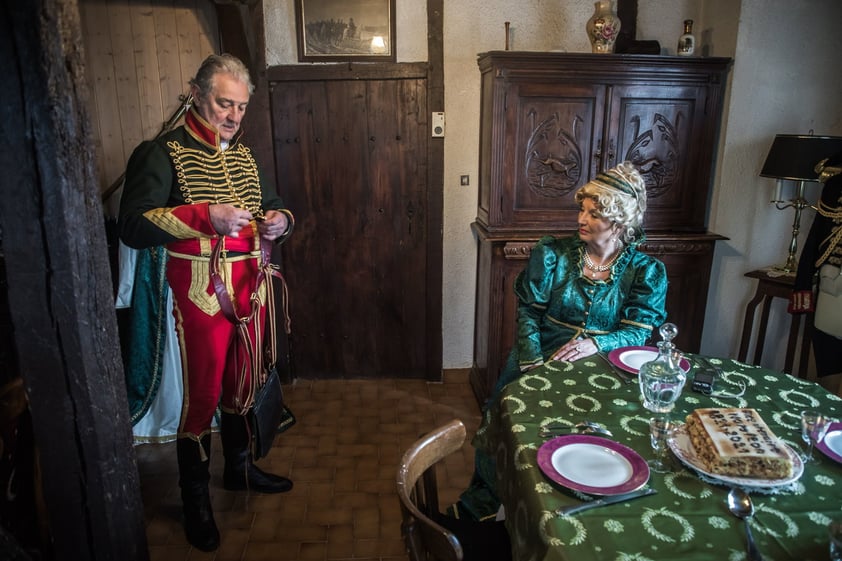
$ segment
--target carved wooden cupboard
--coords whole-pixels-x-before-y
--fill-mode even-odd
[[[670,284],[667,299],[668,320],[679,326],[678,347],[696,353],[700,344],[714,243],[724,237],[707,231],[706,222],[724,86],[731,59],[631,55],[577,54],[500,51],[480,54],[478,61],[481,74],[480,170],[477,218],[472,227],[479,243],[474,359],[470,383],[481,403],[493,388],[513,343],[516,326],[516,300],[513,293],[513,279],[523,269],[532,246],[542,236],[572,234],[576,229],[578,208],[572,196],[576,189],[600,172],[626,159],[637,165],[646,180],[648,205],[644,226],[648,239],[641,249],[660,258],[666,265]]]

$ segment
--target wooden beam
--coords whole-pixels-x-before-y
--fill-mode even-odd
[[[248,67],[255,89],[243,122],[244,141],[251,149],[260,167],[265,181],[277,187],[278,174],[275,168],[271,121],[271,113],[269,89],[266,72],[264,17],[263,2],[259,0],[238,1],[234,0],[228,2],[217,0],[217,18],[222,50],[240,58]]]
[[[78,6],[75,0],[33,0],[29,2],[4,2],[0,19],[0,49],[9,56],[0,57],[0,69],[7,85],[7,98],[0,107],[0,132],[7,145],[0,153],[4,179],[0,184],[0,223],[14,341],[29,402],[42,473],[43,493],[51,520],[53,559],[148,559],[139,482],[127,406],[102,211],[91,147],[91,136]]]
[[[429,74],[429,63],[422,62],[393,63],[389,62],[349,62],[345,63],[299,64],[274,66],[267,69],[266,75],[270,84],[274,82],[294,81],[365,80],[408,79],[428,78]]]
[[[427,256],[428,262],[426,283],[428,288],[427,309],[428,326],[427,324],[428,379],[441,379],[442,371],[442,340],[441,333],[442,309],[442,292],[436,288],[443,286],[443,205],[444,177],[444,138],[432,138],[428,135],[427,218]],[[445,111],[444,71],[443,67],[444,53],[443,30],[443,0],[427,0],[429,74],[427,83],[428,119],[432,112]]]
[[[220,37],[220,43],[222,51],[235,55],[243,61],[247,66],[251,75],[255,76],[259,71],[260,60],[265,57],[258,54],[257,49],[257,40],[254,27],[252,23],[249,6],[242,4],[216,2],[216,11]]]

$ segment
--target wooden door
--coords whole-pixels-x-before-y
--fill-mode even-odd
[[[428,316],[430,299],[440,298],[440,286],[427,286],[429,270],[442,264],[428,262],[428,243],[440,243],[440,237],[428,222],[431,207],[440,196],[428,194],[427,167],[428,114],[425,78],[399,79],[327,79],[272,82],[273,131],[280,192],[296,218],[295,232],[282,248],[282,261],[289,288],[292,324],[291,365],[296,376],[307,378],[341,378],[382,377],[439,379],[442,359],[427,351],[437,348],[429,339],[440,336],[441,317]]]

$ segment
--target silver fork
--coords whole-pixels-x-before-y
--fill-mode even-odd
[[[540,428],[538,433],[540,437],[545,438],[552,436],[559,432],[567,431],[584,434],[596,434],[610,437],[614,436],[607,428],[597,423],[587,421],[583,421],[571,426],[560,426],[556,427],[550,426],[545,426]]]

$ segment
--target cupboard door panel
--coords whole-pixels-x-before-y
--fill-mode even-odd
[[[593,176],[597,168],[599,156],[599,145],[593,141],[602,137],[605,87],[591,85],[569,85],[515,83],[511,87],[508,94],[504,154],[510,162],[505,170],[504,185],[511,185],[512,193],[503,193],[511,203],[504,207],[503,220],[525,225],[554,223],[557,228],[576,228],[577,207],[573,199],[573,192]]]
[[[704,231],[705,199],[696,204],[698,193],[706,194],[709,171],[705,171],[698,156],[702,139],[701,130],[704,126],[705,93],[702,88],[670,85],[612,87],[611,104],[609,151],[605,167],[611,167],[624,160],[630,161],[636,165],[643,176],[647,186],[647,208],[645,228],[649,230],[673,229],[677,225],[686,230]]]

